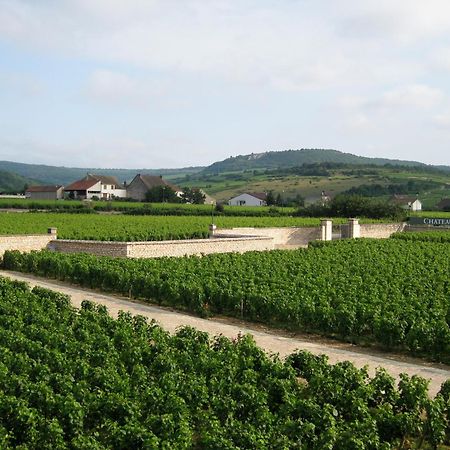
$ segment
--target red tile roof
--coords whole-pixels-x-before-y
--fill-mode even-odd
[[[65,191],[78,191],[87,190],[96,184],[100,182],[99,181],[95,179],[91,179],[89,180],[82,180],[76,181],[65,188]]]

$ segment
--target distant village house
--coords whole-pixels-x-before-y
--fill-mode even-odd
[[[404,209],[411,211],[421,211],[422,209],[422,204],[420,200],[416,196],[398,195],[394,195],[391,200],[394,203],[400,206]]]
[[[60,185],[52,186],[30,186],[26,189],[25,194],[25,198],[35,200],[58,200],[64,198],[64,187]]]
[[[267,206],[267,193],[244,193],[232,198],[228,202],[230,206]]]
[[[127,198],[127,191],[125,186],[119,183],[116,177],[90,174],[87,174],[87,176],[81,180],[74,182],[65,188],[65,192],[67,197],[75,199],[85,199],[89,200],[94,199],[110,200],[116,198]]]
[[[169,187],[174,190],[177,196],[180,197],[182,193],[181,189],[163,179],[162,176],[146,175],[137,174],[127,187],[127,197],[139,201],[144,201],[146,198],[146,193],[151,189],[160,186],[165,186]]]

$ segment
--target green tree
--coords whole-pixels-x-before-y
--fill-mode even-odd
[[[145,202],[165,203],[163,202],[172,203],[176,203],[181,202],[175,191],[170,187],[165,185],[159,185],[161,186],[156,186],[148,190],[145,195]]]
[[[196,204],[204,204],[205,200],[205,196],[200,189],[196,188],[192,188],[186,187],[184,188],[183,189],[183,193],[181,197],[183,202],[185,203]]]
[[[271,206],[276,204],[276,200],[273,191],[269,191],[267,194],[266,201],[267,206]]]

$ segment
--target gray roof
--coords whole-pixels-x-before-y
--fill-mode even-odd
[[[176,191],[177,191],[181,190],[176,186],[165,180],[161,177],[159,176],[151,175],[143,174],[145,175],[138,174],[137,177],[139,177],[146,187],[149,189],[159,186],[167,186],[171,188]]]
[[[109,176],[93,174],[88,173],[86,177],[83,179],[88,180],[95,180],[99,181],[104,185],[111,185],[120,186],[120,184],[117,178],[113,176]]]
[[[55,192],[59,190],[59,189],[63,187],[62,185],[55,185],[57,186],[51,185],[52,186],[47,185],[43,186],[39,186],[35,185],[36,186],[29,186],[26,190],[26,192]]]

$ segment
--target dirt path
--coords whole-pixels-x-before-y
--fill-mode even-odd
[[[155,320],[170,332],[175,331],[178,327],[188,325],[213,335],[222,334],[230,338],[242,334],[251,334],[258,345],[270,353],[279,353],[281,357],[287,355],[298,349],[304,349],[316,354],[324,354],[328,356],[331,363],[348,360],[358,367],[369,366],[369,371],[372,375],[376,367],[383,367],[391,374],[396,377],[403,372],[411,375],[416,374],[430,380],[430,394],[434,395],[439,391],[441,383],[450,377],[450,367],[443,365],[428,363],[418,359],[372,351],[348,344],[342,344],[308,335],[304,336],[290,336],[286,333],[227,318],[219,318],[203,319],[184,313],[135,301],[131,301],[125,298],[113,295],[107,295],[58,281],[45,279],[22,273],[0,271],[0,275],[14,279],[27,282],[32,286],[36,285],[62,292],[70,296],[75,307],[79,307],[82,301],[87,299],[106,306],[112,315],[116,317],[120,310],[128,311],[134,314],[139,314]]]

